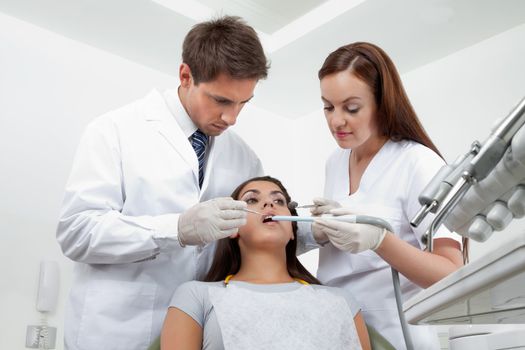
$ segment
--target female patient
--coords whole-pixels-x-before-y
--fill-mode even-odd
[[[212,266],[204,282],[193,281],[181,285],[172,298],[161,336],[161,346],[163,350],[178,349],[370,349],[365,323],[353,299],[340,289],[322,286],[301,264],[296,257],[296,223],[266,221],[264,217],[272,215],[297,215],[296,210],[287,208],[291,198],[279,180],[269,177],[259,177],[247,181],[239,186],[231,196],[235,199],[246,201],[249,209],[259,212],[264,215],[249,214],[246,225],[240,228],[238,237],[219,241]]]

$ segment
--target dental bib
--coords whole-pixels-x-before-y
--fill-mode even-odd
[[[209,296],[214,308],[221,331],[225,350],[250,349],[361,349],[360,343],[349,306],[343,298],[321,289],[315,289],[309,285],[302,285],[290,291],[274,292],[255,291],[239,286],[235,282],[229,284],[225,287],[209,287]]]

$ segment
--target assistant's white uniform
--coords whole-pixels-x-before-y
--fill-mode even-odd
[[[363,174],[357,191],[349,197],[349,161],[351,150],[345,149],[337,149],[327,161],[326,167],[325,198],[336,200],[344,207],[354,209],[356,213],[380,217],[386,220],[392,225],[395,234],[415,247],[422,248],[421,238],[432,219],[431,214],[415,229],[408,224],[419,208],[418,195],[445,162],[435,153],[421,144],[410,141],[393,142],[389,140],[373,158]],[[351,292],[361,307],[366,322],[374,327],[394,345],[396,349],[405,349],[404,342],[396,306],[390,266],[374,252],[370,250],[357,254],[340,251],[330,244],[320,249],[318,276],[323,284],[345,288]],[[429,326],[410,327],[415,349],[440,349],[436,332]],[[416,294],[421,288],[409,281],[400,274],[401,285],[404,301]],[[459,236],[444,229],[434,237],[450,237],[460,241]]]
[[[134,350],[145,349],[159,334],[173,292],[182,283],[194,279],[207,268],[212,247],[180,247],[177,238],[177,226],[179,214],[198,202],[221,196],[229,196],[235,187],[247,179],[262,174],[262,166],[254,152],[236,135],[228,130],[219,136],[210,138],[204,182],[201,191],[198,184],[198,160],[188,138],[197,129],[180,103],[176,90],[164,94],[154,91],[144,98],[100,117],[90,123],[80,142],[68,183],[57,232],[57,238],[65,255],[76,262],[74,281],[66,311],[65,328],[66,349],[117,349]]]

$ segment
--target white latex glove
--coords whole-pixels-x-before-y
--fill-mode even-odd
[[[247,207],[246,202],[234,200],[228,197],[210,200],[194,205],[179,216],[178,227],[178,238],[182,246],[187,245],[201,245],[234,235],[238,232],[238,228],[246,224],[246,212],[241,210]]]
[[[315,225],[315,221],[313,224],[312,222],[311,228],[314,240],[320,245],[323,246],[330,241],[327,235],[323,232],[322,228],[323,227],[319,225]]]
[[[313,203],[317,206],[313,207],[310,211],[312,216],[319,216],[327,213],[331,210],[336,208],[340,208],[341,206],[337,201],[329,200],[331,199],[322,198],[318,197],[313,199]]]
[[[376,226],[367,224],[351,223],[333,220],[318,218],[312,225],[312,232],[320,231],[319,235],[324,233],[333,245],[340,250],[352,253],[358,253],[369,249],[374,250],[378,248],[386,235],[387,230]],[[333,211],[337,213],[337,209]]]

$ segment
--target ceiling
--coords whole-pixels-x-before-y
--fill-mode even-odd
[[[318,87],[317,72],[327,54],[342,45],[356,41],[369,41],[377,44],[387,51],[403,74],[521,24],[525,23],[525,1],[519,0],[284,0],[45,0],[0,0],[0,11],[73,39],[169,74],[176,76],[180,62],[182,41],[186,33],[196,22],[221,14],[238,15],[246,19],[258,32],[271,62],[269,78],[258,85],[253,103],[258,107],[289,118],[296,118],[321,108]]]
[[[323,3],[327,2],[327,0],[267,0],[263,1],[251,0],[200,0],[198,2],[212,9],[214,13],[229,14],[239,14],[252,26],[262,32],[267,34],[271,34],[284,27],[292,21],[301,17]]]

